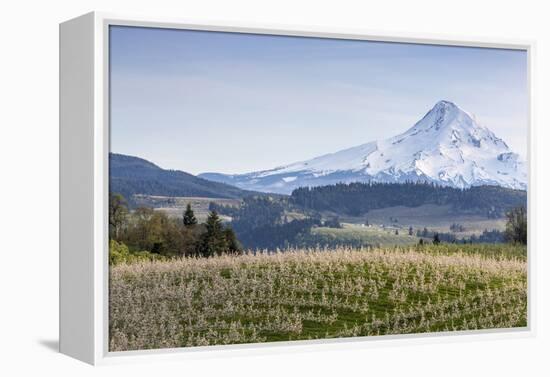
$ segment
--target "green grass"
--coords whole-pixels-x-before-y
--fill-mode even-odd
[[[340,216],[342,222],[361,224],[368,220],[370,224],[380,226],[381,224],[402,227],[404,231],[410,226],[414,227],[414,231],[426,227],[433,231],[442,232],[450,232],[449,226],[454,223],[459,223],[465,227],[465,231],[461,233],[457,233],[457,236],[468,236],[472,234],[478,235],[485,230],[504,230],[506,221],[506,218],[490,219],[481,214],[456,213],[450,206],[432,205],[430,204],[417,207],[412,207],[398,206],[372,210],[360,217]]]
[[[355,250],[340,248],[328,251],[298,251],[269,255],[224,256],[205,259],[182,259],[117,265],[110,269],[110,351],[206,345],[412,333],[526,326],[527,288],[526,249],[520,246],[502,245],[441,245],[411,248],[401,247],[383,249]]]
[[[369,227],[356,224],[343,223],[343,228],[329,228],[325,227],[313,228],[311,232],[313,242],[320,244],[336,245],[339,244],[349,244],[359,246],[380,246],[378,247],[413,245],[419,242],[419,238],[414,235],[408,236],[408,229],[397,229],[399,234],[396,236],[394,228],[386,229],[376,226]]]

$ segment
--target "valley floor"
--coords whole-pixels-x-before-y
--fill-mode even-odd
[[[482,214],[474,214],[458,213],[452,210],[451,206],[447,205],[438,205],[427,204],[415,207],[398,206],[372,210],[363,216],[359,217],[355,217],[341,216],[341,221],[350,223],[361,224],[367,220],[370,224],[381,226],[399,228],[406,230],[410,225],[416,230],[426,227],[433,231],[442,232],[449,232],[449,228],[452,223],[459,223],[465,227],[464,231],[456,234],[458,237],[463,236],[478,235],[485,230],[496,230],[503,231],[505,228],[506,217],[491,219]]]
[[[499,328],[524,327],[527,323],[527,268],[525,247],[505,245],[477,245],[473,244],[364,249],[298,250],[283,253],[216,257],[199,259],[187,258],[110,266],[110,351],[116,351],[223,344],[248,343],[310,339]]]

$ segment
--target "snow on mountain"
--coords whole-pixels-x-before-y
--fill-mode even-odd
[[[450,101],[440,101],[419,121],[404,133],[384,140],[371,142],[330,154],[268,170],[243,174],[229,175],[217,173],[202,173],[200,177],[233,185],[243,189],[287,194],[297,187],[308,186],[318,186],[343,182],[387,182],[426,181],[461,188],[480,185],[496,185],[517,189],[527,189],[527,170],[525,162],[489,129],[478,124],[472,116]]]

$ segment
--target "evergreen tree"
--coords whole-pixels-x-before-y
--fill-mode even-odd
[[[221,254],[227,251],[228,245],[222,222],[216,211],[212,211],[209,215],[205,224],[206,232],[202,236],[199,252],[201,256],[208,257]]]
[[[338,217],[332,217],[332,218],[325,220],[324,225],[325,227],[334,228],[342,228],[342,226],[340,222]]]
[[[226,228],[223,232],[224,232],[225,239],[227,243],[227,248],[228,252],[235,254],[241,253],[242,249],[242,247],[236,236],[234,231],[230,228]]]
[[[183,217],[183,222],[186,227],[190,227],[195,225],[197,224],[197,220],[192,209],[190,204],[188,203],[185,211]]]

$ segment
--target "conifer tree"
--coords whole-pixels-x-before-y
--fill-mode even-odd
[[[227,243],[227,251],[231,253],[236,254],[241,253],[242,249],[242,247],[236,236],[234,231],[230,228],[226,228],[223,232],[224,232],[225,239]]]
[[[224,231],[222,222],[216,211],[212,211],[209,215],[205,224],[206,232],[202,236],[200,251],[201,256],[208,257],[221,254],[227,251],[228,245]]]
[[[190,227],[195,225],[197,224],[197,220],[192,209],[190,204],[188,203],[185,211],[183,217],[183,222],[186,227]]]

